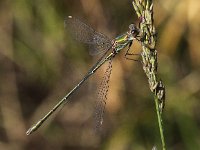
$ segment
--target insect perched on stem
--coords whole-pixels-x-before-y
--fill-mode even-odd
[[[76,40],[89,45],[90,49],[91,49],[90,54],[94,55],[92,54],[104,53],[101,57],[96,63],[87,73],[79,83],[50,110],[50,111],[27,131],[26,134],[29,135],[35,131],[54,113],[58,108],[66,103],[71,95],[76,92],[86,80],[98,70],[104,63],[108,61],[109,63],[108,67],[106,71],[102,82],[101,83],[99,91],[97,95],[99,100],[97,103],[96,108],[96,115],[97,123],[96,127],[98,128],[103,122],[103,115],[105,107],[107,96],[108,88],[108,84],[110,77],[112,69],[112,60],[120,51],[126,47],[128,47],[126,53],[125,52],[125,57],[130,60],[135,60],[127,57],[129,55],[136,55],[134,54],[129,53],[130,48],[133,42],[133,40],[137,39],[137,38],[139,34],[139,30],[134,24],[130,24],[129,26],[129,30],[125,33],[119,36],[112,40],[111,40],[106,36],[103,34],[96,31],[89,26],[77,19],[71,16],[69,16],[69,17],[65,19],[64,24],[65,28],[70,31],[72,35]]]

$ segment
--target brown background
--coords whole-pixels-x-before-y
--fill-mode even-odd
[[[60,150],[95,150],[99,149],[112,150],[150,150],[155,145],[160,146],[160,141],[153,98],[148,87],[147,80],[143,72],[141,63],[124,60],[124,51],[113,60],[113,70],[110,82],[110,86],[104,119],[103,130],[98,134],[94,134],[93,114],[97,88],[102,78],[106,65],[101,68],[70,100],[66,106],[44,124],[37,132],[30,136],[25,135],[26,130],[41,117],[79,81],[96,60],[98,56],[91,57],[88,53],[88,47],[73,40],[64,30],[63,20],[66,16],[71,15],[81,18],[95,29],[113,38],[127,31],[129,23],[137,23],[138,21],[130,0],[117,1],[113,0],[40,0],[14,0],[0,1],[0,150],[49,150],[53,149]],[[200,150],[200,105],[199,101],[200,95],[200,44],[199,39],[200,27],[200,0],[166,0],[154,2],[155,24],[158,34],[157,48],[158,52],[159,74],[166,86],[166,107],[164,113],[164,122],[167,148],[175,150]],[[136,53],[140,53],[140,45],[136,42],[132,49]]]

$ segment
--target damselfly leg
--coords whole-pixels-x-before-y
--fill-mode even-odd
[[[141,54],[136,54],[128,52],[130,51],[130,48],[132,44],[132,41],[128,46],[128,47],[124,56],[127,60],[137,61],[138,63],[138,59],[130,58],[130,56],[139,56]]]

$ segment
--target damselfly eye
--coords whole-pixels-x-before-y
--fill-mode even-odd
[[[136,33],[135,30],[132,30],[131,33],[134,34]]]

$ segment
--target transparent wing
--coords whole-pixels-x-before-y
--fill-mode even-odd
[[[86,24],[77,19],[73,17],[69,16],[69,17],[65,19],[64,24],[65,28],[70,32],[74,39],[83,43],[89,44],[91,46],[89,46],[91,50],[90,53],[91,54],[93,55],[98,54],[110,49],[112,45],[111,41],[108,37],[103,34],[97,32],[92,28]]]
[[[98,131],[99,131],[100,128],[103,122],[103,117],[105,109],[107,97],[107,95],[109,87],[109,82],[112,69],[112,60],[110,60],[102,81],[100,84],[97,94],[97,99],[95,109],[95,130]]]

